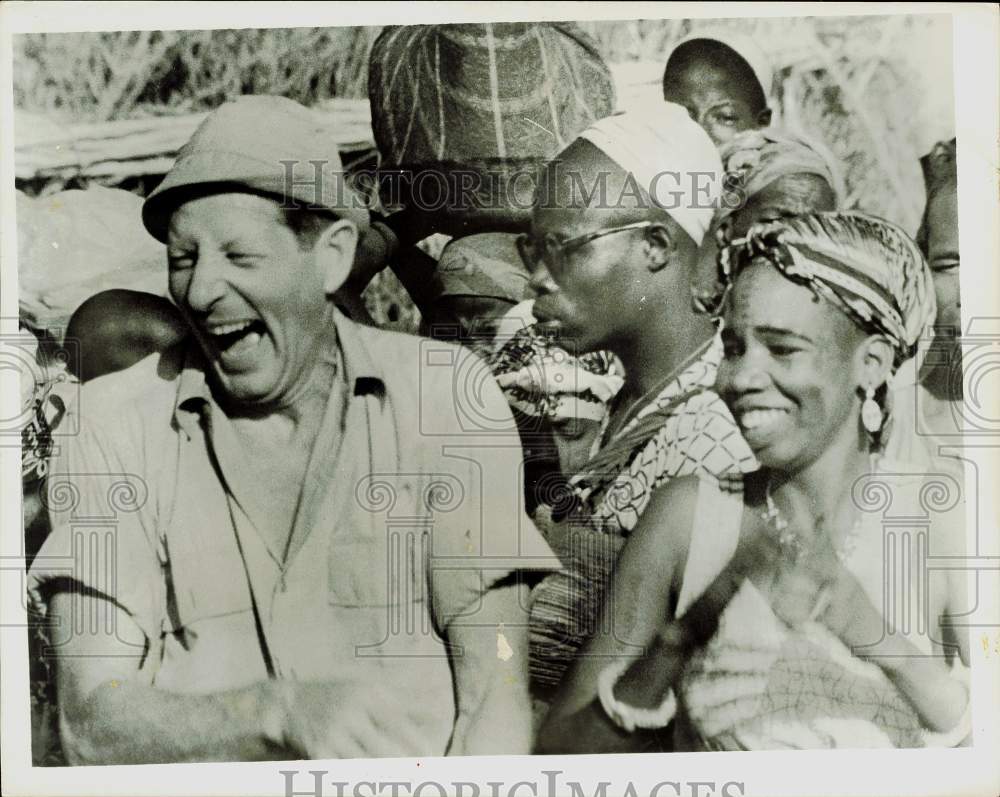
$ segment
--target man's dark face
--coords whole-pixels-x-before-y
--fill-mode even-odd
[[[936,326],[947,328],[946,335],[958,334],[961,328],[959,282],[959,270],[960,262],[959,251],[956,183],[952,182],[940,187],[930,195],[925,212],[925,223],[927,235],[927,259],[932,271],[937,303]]]
[[[615,350],[615,342],[627,337],[645,303],[641,245],[643,238],[641,230],[632,230],[599,238],[569,252],[556,263],[537,265],[533,271],[531,283],[538,296],[534,306],[534,315],[555,333],[561,346],[575,354],[605,349]],[[550,234],[563,241],[609,226],[609,221],[599,212],[574,209],[555,209],[547,207],[535,210],[530,234],[537,239]]]
[[[691,116],[708,134],[716,145],[720,146],[734,137],[737,133],[766,126],[769,122],[769,112],[759,104],[759,91],[754,78],[747,74],[747,70],[731,67],[705,59],[689,58],[674,66],[669,65],[664,77],[664,99],[686,108]]]

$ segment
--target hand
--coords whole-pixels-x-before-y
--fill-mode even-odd
[[[773,534],[761,533],[749,541],[741,568],[766,597],[775,615],[791,628],[806,622],[817,619],[824,614],[832,598],[833,587],[847,572],[840,563],[832,546],[823,538],[819,538],[796,556],[790,556],[788,550],[784,549]]]
[[[420,701],[400,700],[398,693],[392,692],[379,680],[368,681],[292,683],[281,684],[284,713],[283,741],[285,746],[305,759],[429,756],[442,753],[429,747],[426,731],[418,725]]]

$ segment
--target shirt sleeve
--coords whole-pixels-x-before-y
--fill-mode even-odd
[[[156,544],[154,502],[142,463],[140,435],[130,434],[136,427],[124,417],[114,427],[97,413],[87,413],[74,436],[62,438],[57,456],[53,459],[43,498],[50,517],[51,531],[34,559],[28,575],[28,592],[42,613],[53,595],[65,591],[107,599],[128,613],[151,641],[160,635],[163,580]],[[77,612],[73,623],[85,623],[86,619]]]
[[[486,364],[474,353],[463,349],[458,356],[467,358],[455,372],[463,374],[462,384],[475,385],[475,390],[456,390],[453,383],[447,385],[448,397],[456,406],[455,425],[433,441],[434,465],[423,474],[425,495],[432,514],[430,578],[433,613],[439,627],[445,628],[459,616],[473,617],[485,592],[516,573],[530,582],[560,567],[560,562],[526,513],[524,498],[524,458],[519,434],[509,407]]]

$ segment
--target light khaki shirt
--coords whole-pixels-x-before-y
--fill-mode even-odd
[[[522,453],[508,407],[484,364],[469,352],[449,344],[357,326],[338,315],[336,326],[342,362],[308,469],[287,555],[271,550],[257,527],[262,518],[261,495],[241,462],[242,450],[231,423],[214,399],[195,351],[149,358],[133,368],[85,386],[78,407],[80,435],[65,441],[48,483],[54,528],[31,568],[29,589],[42,604],[54,589],[69,586],[106,595],[128,613],[146,636],[144,650],[137,650],[140,678],[167,691],[202,693],[238,688],[271,677],[300,680],[374,679],[412,706],[416,700],[427,709],[414,721],[444,754],[456,719],[456,700],[446,640],[456,621],[473,623],[483,593],[516,570],[556,568],[557,560],[523,511]]]

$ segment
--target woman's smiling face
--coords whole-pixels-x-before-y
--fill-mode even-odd
[[[718,372],[716,389],[732,411],[744,437],[763,466],[792,473],[814,462],[836,441],[849,434],[851,443],[858,440],[859,387],[858,348],[865,335],[844,313],[818,297],[808,288],[788,280],[766,261],[759,260],[742,271],[736,280],[724,316],[724,357]]]

